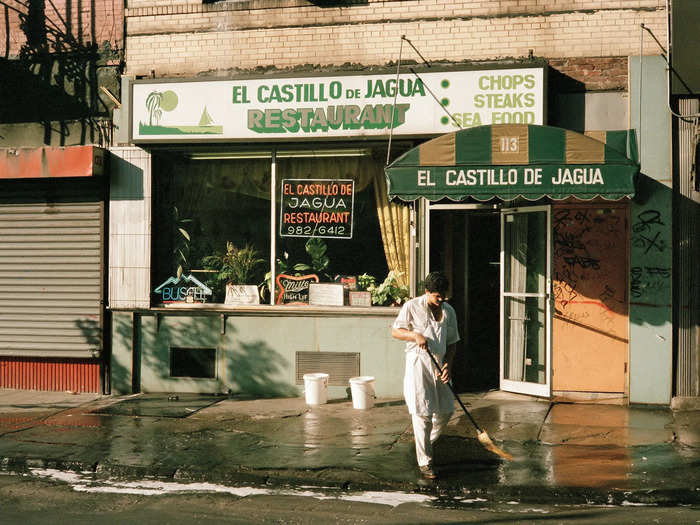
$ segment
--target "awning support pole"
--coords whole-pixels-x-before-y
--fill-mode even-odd
[[[409,263],[409,292],[411,297],[416,297],[416,292],[417,288],[416,277],[417,272],[416,265],[417,261],[416,252],[416,237],[417,233],[416,222],[416,201],[412,201],[410,209],[409,222],[409,240],[410,244]]]
[[[405,35],[402,35],[400,45],[399,55],[397,63],[396,78],[396,86],[393,103],[391,117],[391,123],[389,132],[389,136],[387,152],[386,165],[388,166],[390,162],[390,155],[394,124],[395,112],[396,105],[399,88],[399,79],[402,54],[403,41],[406,40]]]

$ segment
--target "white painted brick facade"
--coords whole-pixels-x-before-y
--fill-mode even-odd
[[[665,0],[515,0],[454,2],[446,0],[374,0],[345,7],[322,8],[303,0],[262,0],[218,2],[213,4],[176,0],[136,0],[128,2],[126,13],[127,43],[127,74],[163,77],[191,77],[202,73],[219,74],[262,68],[290,69],[300,66],[334,67],[350,64],[361,66],[385,66],[398,59],[401,35],[406,35],[428,60],[454,62],[526,58],[530,53],[539,58],[622,57],[639,54],[641,24],[646,24],[663,43],[666,38]],[[657,45],[645,34],[643,54],[660,54]],[[403,45],[403,60],[421,60],[409,46]]]

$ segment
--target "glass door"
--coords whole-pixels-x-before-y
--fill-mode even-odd
[[[539,396],[549,397],[551,393],[551,339],[550,306],[551,277],[550,252],[550,207],[536,207],[501,210],[501,234],[500,317],[501,321],[500,354],[500,390]]]

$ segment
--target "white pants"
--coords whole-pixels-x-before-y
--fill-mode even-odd
[[[453,413],[436,413],[431,416],[412,415],[412,420],[414,433],[417,462],[420,467],[432,464],[433,454],[433,443],[438,439]]]

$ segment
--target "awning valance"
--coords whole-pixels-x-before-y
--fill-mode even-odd
[[[411,201],[423,196],[432,201],[444,199],[463,200],[470,197],[482,201],[497,198],[508,201],[520,197],[531,200],[547,197],[554,199],[573,197],[586,200],[598,197],[613,200],[635,196],[634,180],[638,170],[635,133],[631,130],[595,132],[586,135],[556,127],[521,124],[497,124],[475,127],[446,134],[426,142],[407,152],[385,168],[389,197]]]

